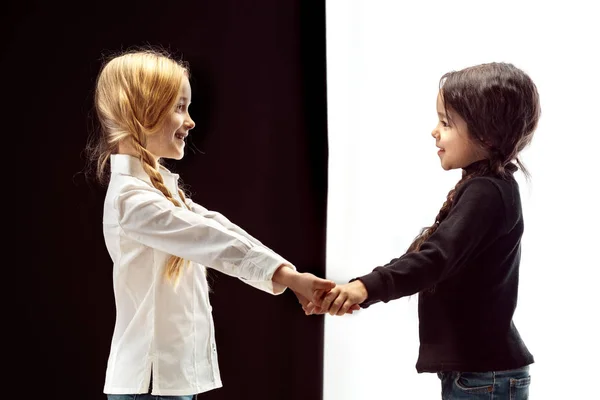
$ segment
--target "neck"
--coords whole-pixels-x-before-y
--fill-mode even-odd
[[[473,162],[465,167],[463,167],[463,174],[469,174],[482,169],[486,167],[486,166],[489,167],[489,160],[484,158]]]

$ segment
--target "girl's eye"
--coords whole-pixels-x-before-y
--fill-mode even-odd
[[[181,104],[177,105],[177,110],[179,111],[183,111],[185,107],[185,105],[184,104]]]
[[[442,120],[439,122],[441,122],[443,127],[447,127],[449,126],[447,122]]]

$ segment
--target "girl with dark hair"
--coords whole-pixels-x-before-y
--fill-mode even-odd
[[[530,143],[540,116],[539,96],[535,85],[527,74],[510,63],[488,63],[445,74],[441,79],[437,103],[438,124],[431,133],[435,140],[442,169],[463,169],[462,178],[448,194],[432,225],[422,230],[404,255],[345,285],[340,285],[329,291],[319,309],[312,304],[303,307],[306,313],[328,313],[341,316],[357,307],[366,308],[377,302],[385,302],[418,293],[420,350],[416,367],[418,372],[435,372],[442,380],[442,399],[527,399],[530,380],[529,366],[534,360],[521,338],[513,322],[517,302],[522,235],[524,228],[519,188],[513,175],[519,168],[529,178],[527,171],[519,158],[519,153]]]

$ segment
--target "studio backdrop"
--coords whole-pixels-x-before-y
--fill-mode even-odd
[[[326,1],[329,165],[327,240],[327,277],[340,282],[362,275],[404,253],[421,228],[432,224],[450,189],[460,180],[460,171],[443,171],[431,133],[437,123],[436,104],[439,80],[444,73],[480,63],[495,61],[510,62],[529,74],[538,87],[543,114],[531,145],[522,156],[533,177],[528,183],[519,171],[516,176],[521,188],[525,227],[522,248],[519,300],[514,321],[536,361],[531,367],[532,382],[530,392],[532,399],[593,398],[585,383],[595,381],[595,362],[600,356],[599,292],[597,286],[600,263],[595,253],[600,237],[596,228],[600,222],[598,211],[597,143],[600,133],[597,121],[600,88],[596,50],[600,33],[592,1],[559,2],[523,1],[488,2],[474,1],[445,2],[432,0],[419,2],[344,0]],[[418,336],[417,296],[376,305],[347,317],[325,317],[324,400],[407,399],[439,399],[441,386],[436,374],[417,374],[415,368],[419,345]]]

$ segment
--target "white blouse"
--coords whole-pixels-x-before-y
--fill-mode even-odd
[[[116,306],[116,320],[107,367],[104,390],[105,394],[134,394],[147,392],[152,371],[152,395],[188,395],[205,392],[222,386],[219,372],[212,317],[204,266],[219,270],[261,290],[274,294],[281,294],[286,288],[271,281],[274,272],[283,264],[295,267],[220,214],[206,209],[186,198],[187,203],[193,210],[174,206],[159,190],[154,188],[140,161],[133,156],[118,154],[110,157],[111,175],[104,206],[103,226],[105,242],[113,263],[113,281]],[[164,273],[168,259],[172,254],[191,261],[190,267],[186,267],[177,286],[166,280]],[[159,171],[166,186],[177,200],[181,201],[177,189],[178,176],[161,166]]]

